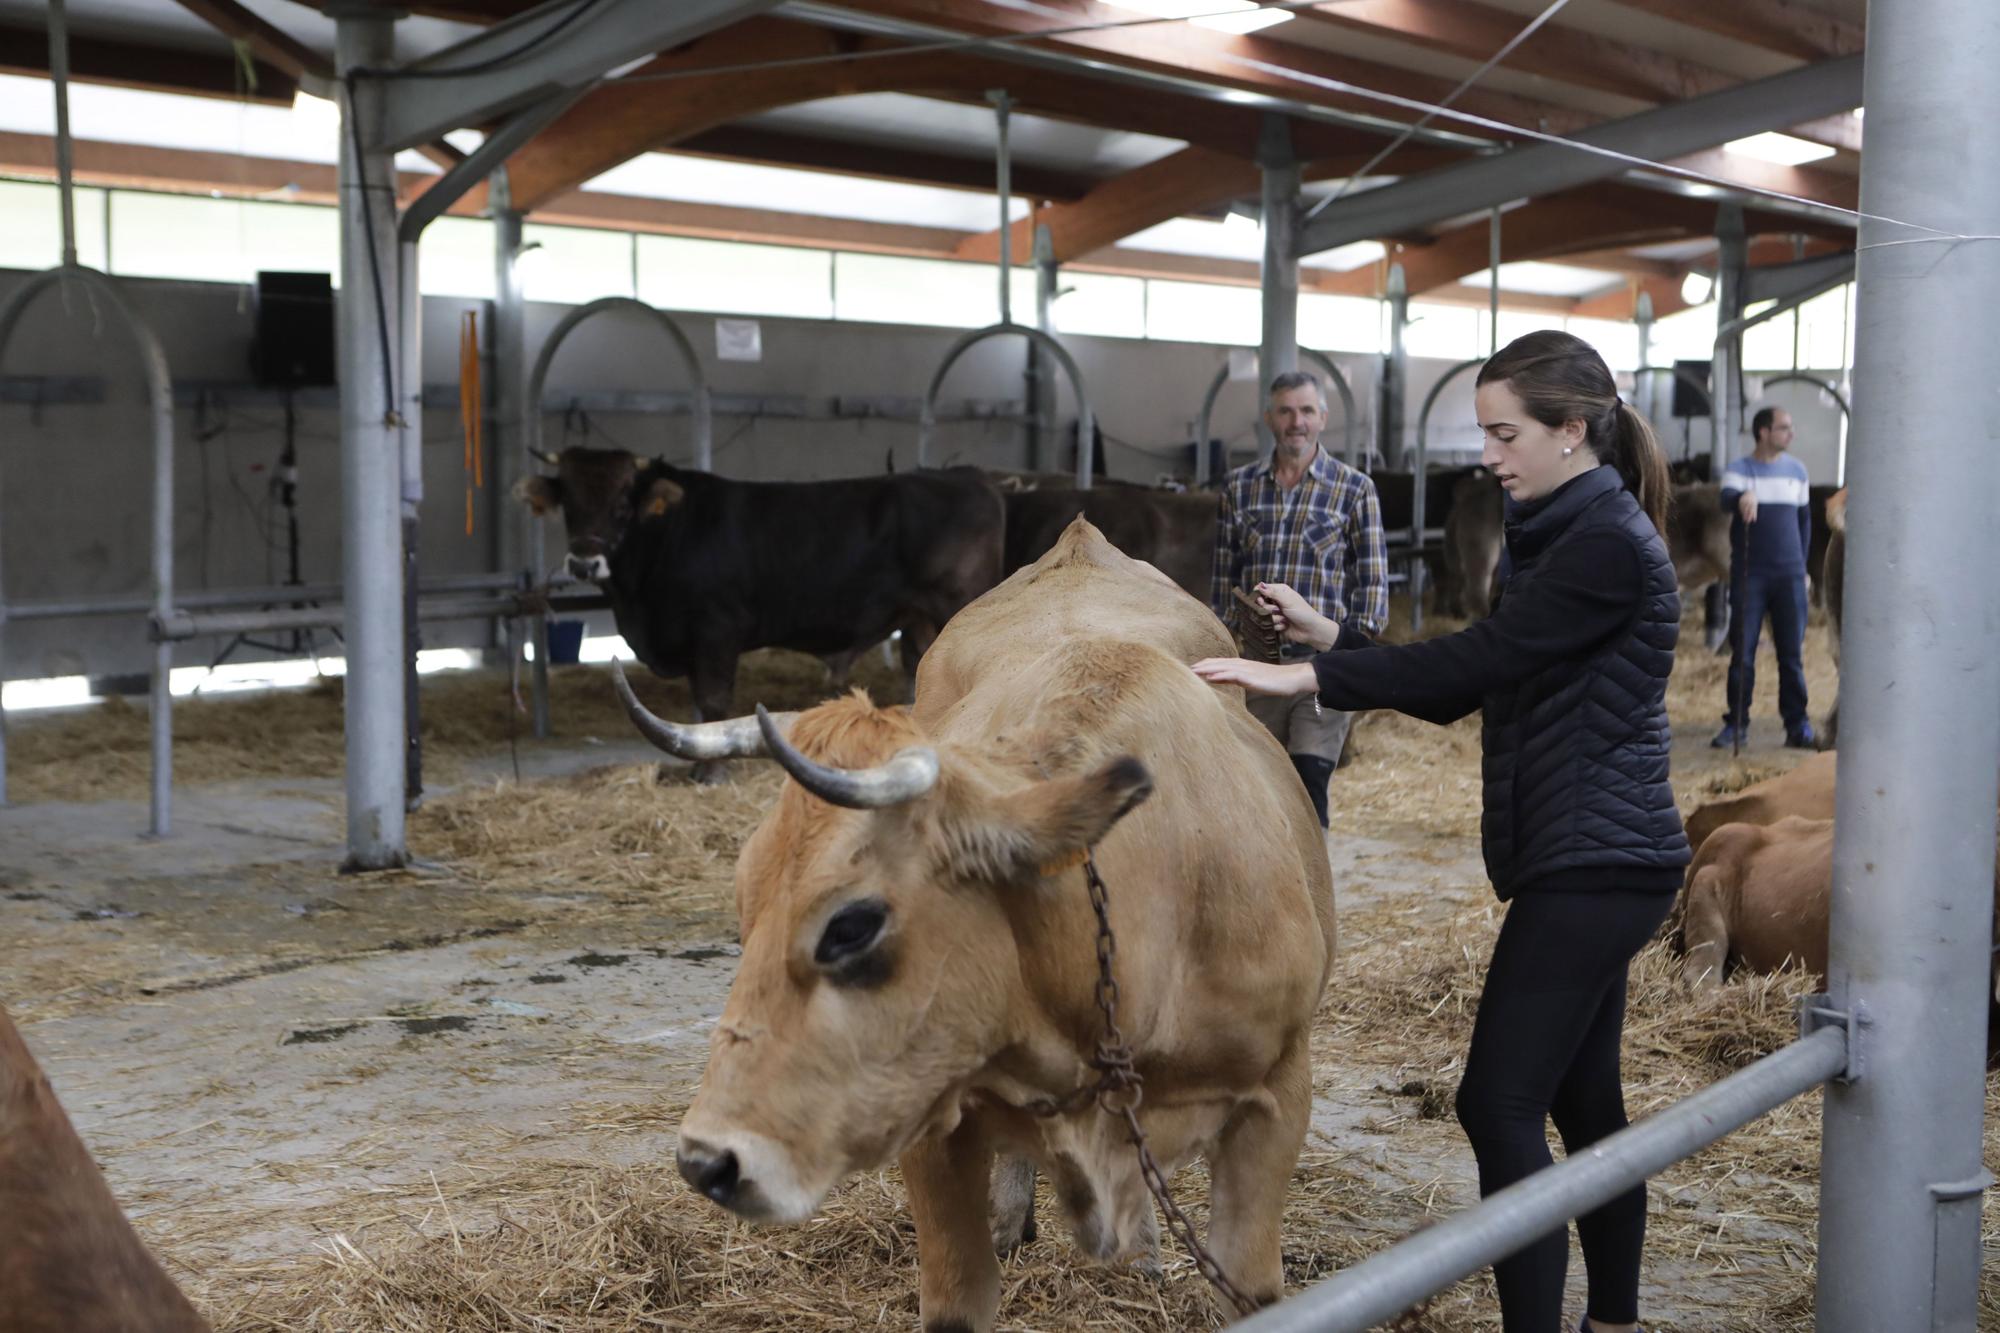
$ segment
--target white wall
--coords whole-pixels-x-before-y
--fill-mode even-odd
[[[0,401],[0,580],[9,601],[144,594],[148,587],[150,446],[136,358],[121,331],[97,319],[83,296],[39,298],[0,364],[16,395],[45,386],[48,402]],[[228,284],[126,280],[130,301],[164,341],[177,385],[219,385],[206,405],[176,411],[176,588],[261,586],[284,578],[283,516],[268,492],[282,440],[282,410],[266,396],[245,402],[253,318],[249,289]],[[764,318],[761,362],[718,362],[712,315],[678,315],[720,394],[919,399],[958,330]],[[1110,475],[1138,480],[1188,469],[1193,426],[1208,382],[1227,361],[1227,348],[1185,343],[1069,337],[1104,434]],[[891,449],[898,469],[914,465],[915,422],[878,419],[805,420],[718,414],[714,430],[716,471],[747,479],[810,479],[880,472]],[[490,570],[495,508],[506,501],[491,489],[476,498],[474,534],[465,535],[463,447],[455,408],[425,413],[423,571],[429,576]],[[640,317],[609,313],[580,325],[554,362],[549,389],[682,390],[687,380],[661,333]],[[10,678],[142,671],[147,647],[141,619],[9,624],[0,674]],[[297,412],[303,579],[335,582],[340,572],[337,415],[322,394]],[[941,389],[944,408],[970,400],[1024,400],[1024,344],[998,339],[969,351]],[[1014,421],[941,422],[930,461],[1014,468],[1031,463],[1024,429]],[[686,418],[593,413],[593,442],[683,460],[691,452]],[[475,299],[427,298],[424,309],[426,382],[456,385],[461,312],[486,308]],[[1210,429],[1242,450],[1252,448],[1256,387],[1246,379],[1223,388]],[[1477,449],[1466,374],[1439,403],[1432,436],[1433,455],[1456,446]],[[1355,391],[1363,445],[1373,442],[1377,357],[1337,355]],[[1410,439],[1424,392],[1450,362],[1411,361]],[[527,336],[531,360],[566,306],[530,305]],[[427,646],[484,643],[483,625],[427,626]],[[77,376],[102,387],[102,401],[61,403],[55,391]],[[206,662],[220,645],[203,640],[181,646],[182,662]],[[1075,410],[1065,383],[1060,399],[1065,460]],[[565,443],[561,413],[545,418],[544,446]],[[0,300],[13,292],[24,275],[0,270]],[[560,531],[551,523],[548,550],[560,550]],[[1339,448],[1338,419],[1328,441]]]

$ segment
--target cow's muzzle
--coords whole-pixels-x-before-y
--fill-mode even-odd
[[[610,575],[608,561],[603,554],[593,554],[586,556],[572,554],[566,557],[565,570],[572,578],[598,583],[607,581]]]
[[[687,1183],[712,1201],[724,1207],[733,1207],[742,1181],[739,1162],[734,1152],[727,1149],[715,1150],[684,1140],[677,1149],[677,1168]]]

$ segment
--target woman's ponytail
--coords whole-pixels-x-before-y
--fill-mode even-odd
[[[1668,512],[1671,501],[1671,480],[1668,464],[1650,421],[1630,404],[1620,400],[1616,405],[1611,437],[1612,462],[1626,487],[1653,523],[1663,540],[1667,539]]]

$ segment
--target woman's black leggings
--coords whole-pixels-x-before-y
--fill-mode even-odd
[[[1552,1163],[1544,1126],[1551,1115],[1569,1154],[1627,1126],[1620,1075],[1620,1051],[1629,959],[1650,940],[1673,902],[1673,892],[1604,889],[1567,892],[1525,892],[1508,909],[1488,970],[1455,1109],[1477,1158],[1482,1196],[1489,1195]],[[1640,1262],[1645,1228],[1645,1191],[1642,1185],[1576,1220],[1588,1276],[1588,1314],[1593,1321],[1616,1324],[1636,1321]],[[1505,1333],[1556,1333],[1561,1328],[1569,1233],[1566,1226],[1538,1239],[1495,1267]]]

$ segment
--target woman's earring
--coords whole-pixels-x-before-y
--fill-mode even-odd
[[[1561,456],[1568,457],[1574,453],[1574,446],[1566,446],[1561,451]]]

